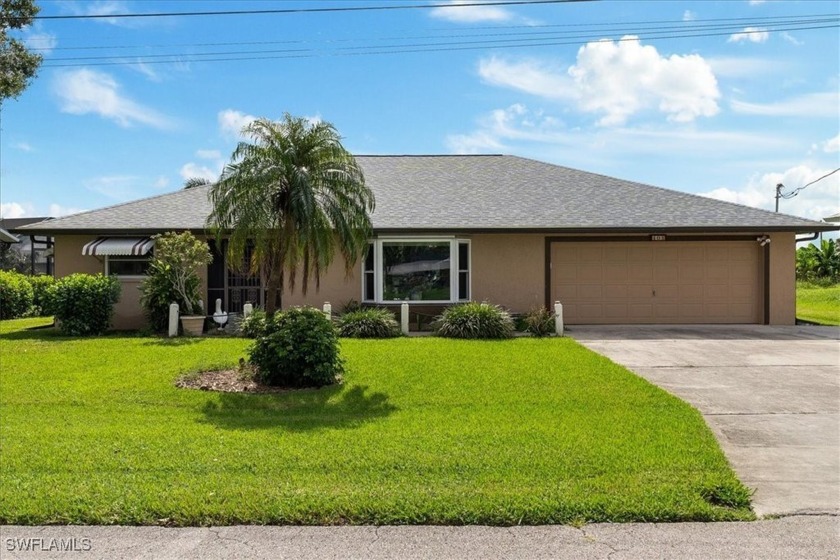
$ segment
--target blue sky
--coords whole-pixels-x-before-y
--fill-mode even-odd
[[[374,11],[119,19],[42,19],[19,35],[45,55],[44,66],[28,91],[3,104],[0,143],[0,199],[3,217],[67,214],[176,190],[191,176],[217,177],[236,143],[238,129],[252,117],[279,118],[284,112],[333,122],[356,154],[509,153],[772,210],[775,184],[782,182],[789,191],[840,167],[840,36],[836,20],[813,23],[816,15],[840,12],[836,1],[612,1]],[[42,16],[342,6],[420,4],[424,1],[353,0],[337,1],[99,1],[41,0]],[[840,211],[839,172],[780,203],[783,212],[816,219]]]

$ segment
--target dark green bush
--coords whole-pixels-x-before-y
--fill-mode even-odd
[[[291,309],[281,313],[277,313],[266,322],[266,330],[264,335],[256,339],[250,350],[250,362],[257,368],[256,377],[260,382],[274,386],[297,387],[318,387],[336,383],[343,370],[343,363],[339,354],[339,343],[336,329],[320,310],[308,307]]]
[[[368,308],[344,313],[338,319],[339,336],[355,338],[387,338],[400,336],[400,329],[393,313],[387,309]]]
[[[551,335],[555,333],[555,316],[547,309],[543,307],[538,307],[529,311],[523,318],[525,331],[530,333],[534,336],[541,337]]]
[[[171,303],[178,303],[180,314],[189,314],[184,311],[187,307],[184,299],[175,288],[174,273],[173,269],[169,266],[153,259],[149,264],[148,275],[143,281],[140,287],[141,293],[140,302],[143,307],[150,326],[154,332],[164,332],[168,329],[169,307]],[[185,287],[193,293],[198,293],[200,289],[200,279],[196,276],[192,276],[186,279]]]
[[[239,332],[242,337],[255,339],[265,335],[267,316],[264,310],[260,309],[254,309],[251,314],[240,322]]]
[[[20,273],[12,271],[4,271],[0,270],[0,319],[10,319],[20,317],[29,311],[33,304],[34,300],[34,291],[26,276]]]
[[[78,273],[59,279],[48,290],[51,310],[59,322],[59,327],[64,334],[73,336],[96,335],[105,332],[110,326],[114,305],[120,298],[120,284],[116,277],[106,276],[101,274],[91,275]]]
[[[453,306],[444,310],[435,322],[436,334],[443,337],[473,339],[501,339],[511,337],[514,331],[514,324],[510,314],[499,306],[487,303],[470,302]]]
[[[26,277],[33,289],[34,297],[33,304],[34,306],[33,313],[39,316],[45,316],[52,315],[48,293],[50,287],[55,283],[55,279],[51,276],[43,275],[35,275]]]

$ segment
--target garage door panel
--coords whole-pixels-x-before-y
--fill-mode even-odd
[[[630,282],[635,283],[643,282],[648,283],[652,282],[653,278],[653,269],[648,263],[632,263],[628,263],[628,272],[627,277]]]
[[[761,319],[760,295],[761,261],[758,244],[745,241],[667,242],[557,243],[552,244],[552,295],[564,304],[564,314],[568,324],[603,323],[754,323]]]
[[[626,285],[619,285],[611,284],[604,287],[604,297],[607,301],[616,299],[621,300],[626,300],[629,296],[629,287]]]

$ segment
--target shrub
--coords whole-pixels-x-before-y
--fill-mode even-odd
[[[26,276],[20,273],[12,271],[4,271],[0,270],[0,319],[10,319],[20,317],[29,311],[33,304],[34,300],[34,292],[32,286],[27,280]]]
[[[48,292],[50,287],[55,283],[55,279],[51,276],[45,275],[35,275],[26,277],[33,289],[34,297],[33,303],[34,307],[33,313],[39,316],[45,316],[52,315]]]
[[[250,315],[242,320],[239,325],[239,332],[243,337],[255,339],[265,335],[267,315],[262,309],[254,309]]]
[[[338,322],[339,335],[343,337],[360,338],[388,338],[401,335],[400,329],[393,313],[387,309],[369,308],[347,312],[340,316]]]
[[[339,344],[336,329],[320,310],[309,307],[291,309],[275,315],[266,321],[266,330],[264,335],[256,339],[250,350],[250,361],[257,368],[256,377],[260,382],[275,386],[298,387],[318,387],[335,383],[343,371],[343,363],[339,354]]]
[[[538,307],[529,311],[523,318],[524,326],[524,330],[530,333],[534,336],[540,337],[547,336],[554,334],[555,330],[554,314],[544,307]]]
[[[440,336],[454,338],[477,339],[500,339],[512,337],[514,329],[513,321],[509,313],[498,306],[484,302],[469,302],[447,308],[435,321],[436,333]]]
[[[105,332],[110,326],[114,305],[120,298],[120,284],[116,277],[106,276],[101,274],[93,275],[77,273],[60,279],[48,288],[50,307],[59,323],[59,327],[64,334],[73,336],[96,335]]]
[[[144,308],[151,327],[157,331],[165,331],[168,325],[169,307],[171,303],[178,303],[180,315],[204,314],[200,304],[201,296],[201,284],[197,271],[199,267],[208,265],[213,259],[207,243],[196,238],[189,232],[177,233],[169,232],[155,237],[155,253],[150,263],[147,277],[141,286],[141,304]]]

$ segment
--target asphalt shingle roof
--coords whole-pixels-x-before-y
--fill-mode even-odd
[[[513,156],[488,155],[484,156],[358,156],[368,184],[376,196],[376,209],[372,216],[374,228],[380,231],[435,230],[552,230],[556,231],[663,230],[787,230],[800,232],[833,229],[830,225],[726,202]],[[211,209],[207,196],[210,187],[196,187],[36,224],[25,228],[56,232],[66,231],[93,232],[201,230]]]

